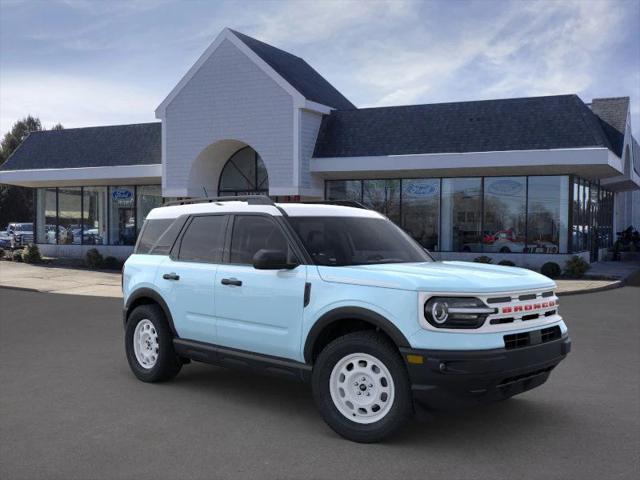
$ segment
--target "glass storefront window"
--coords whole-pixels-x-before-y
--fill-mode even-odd
[[[400,180],[362,180],[362,203],[369,208],[373,209],[383,214],[396,223],[400,223]]]
[[[109,227],[109,243],[112,245],[134,245],[136,240],[135,215],[135,188],[132,186],[118,186],[114,187],[109,187],[109,200],[110,204]]]
[[[81,217],[82,191],[80,187],[66,187],[64,188],[58,188],[58,244],[69,245],[73,244],[80,245],[82,241],[82,226]]]
[[[410,236],[424,247],[434,251],[439,250],[439,234],[440,186],[440,179],[408,179],[402,181],[402,227]]]
[[[482,246],[483,252],[496,253],[519,253],[524,251],[526,238],[525,232],[526,228],[526,177],[487,177],[484,181],[484,216]]]
[[[107,244],[107,211],[108,207],[107,196],[107,187],[84,187],[83,192],[83,244],[88,245],[96,245]]]
[[[482,178],[444,178],[442,182],[441,235],[441,251],[470,252],[480,252],[482,248],[481,242]]]
[[[527,245],[527,251],[531,253],[567,253],[567,235],[569,184],[567,176],[530,176],[528,180]]]
[[[362,182],[359,180],[336,180],[334,181],[326,181],[326,200],[347,200],[359,202],[362,202]]]
[[[137,232],[139,233],[144,221],[151,210],[162,205],[163,201],[162,202],[161,187],[158,185],[147,185],[145,186],[138,186],[137,191],[137,206],[136,210],[137,218]]]
[[[41,188],[37,190],[36,213],[36,242],[42,244],[56,244],[57,217],[56,194],[56,188]]]

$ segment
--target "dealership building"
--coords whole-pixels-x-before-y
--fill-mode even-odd
[[[357,108],[303,59],[230,29],[223,30],[155,111],[157,123],[78,128],[31,133],[0,169],[0,182],[35,188],[35,240],[44,254],[54,256],[82,256],[91,247],[122,258],[130,254],[147,212],[170,199],[224,195],[267,194],[281,201],[316,200],[354,200],[383,213],[441,259],[472,259],[481,255],[534,267],[552,259],[562,265],[569,256],[577,254],[592,262],[598,260],[615,239],[615,232],[631,225],[640,228],[640,147],[631,132],[629,97],[599,98],[586,102],[574,94],[539,97],[370,108]]]

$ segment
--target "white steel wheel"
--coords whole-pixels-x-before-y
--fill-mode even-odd
[[[369,424],[377,422],[386,416],[392,408],[395,395],[394,382],[389,370],[380,360],[373,356],[365,353],[354,353],[344,357],[335,364],[330,376],[330,392],[334,405],[343,416],[358,424]]]
[[[158,359],[159,351],[158,334],[154,325],[149,319],[143,319],[136,325],[133,336],[133,344],[135,357],[140,366],[145,369],[152,369],[155,365]]]

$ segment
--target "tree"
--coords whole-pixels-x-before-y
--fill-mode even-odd
[[[6,185],[0,185],[0,228],[4,228],[11,221],[26,222],[33,220],[33,190],[29,188]],[[10,131],[5,134],[0,143],[0,165],[2,165],[31,132],[43,130],[41,122],[38,118],[30,115],[16,122],[12,127]],[[58,123],[53,129],[58,130],[63,129],[62,125]]]

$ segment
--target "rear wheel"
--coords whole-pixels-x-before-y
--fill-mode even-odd
[[[129,315],[125,332],[125,348],[127,359],[131,369],[138,379],[147,382],[157,382],[172,379],[180,371],[182,363],[173,348],[173,338],[162,309],[156,305],[149,304],[136,307]]]
[[[332,429],[344,437],[354,441],[367,443],[379,441],[392,434],[408,420],[413,412],[409,380],[406,369],[396,347],[383,336],[372,331],[363,331],[349,334],[335,340],[322,351],[314,366],[312,382],[314,398],[323,417]]]

